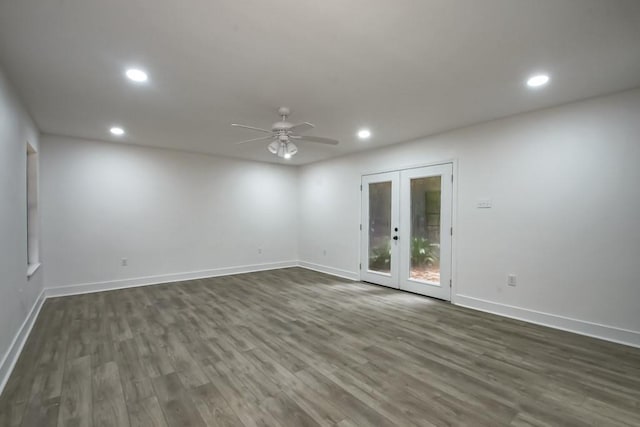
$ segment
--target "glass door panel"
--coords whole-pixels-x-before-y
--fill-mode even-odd
[[[437,284],[440,284],[440,224],[441,214],[440,210],[441,204],[441,176],[434,176],[430,177],[416,178],[410,180],[411,204],[410,245],[410,278],[416,280]]]
[[[444,164],[400,171],[400,228],[403,232],[400,236],[401,251],[400,256],[399,288],[405,290],[449,301],[451,297],[451,231],[453,186],[452,182],[453,164]]]
[[[397,288],[399,287],[398,266],[399,250],[397,229],[398,225],[399,191],[399,176],[398,172],[362,176],[362,238],[361,276],[362,280]]]
[[[389,274],[391,270],[391,221],[392,208],[391,204],[392,188],[392,181],[369,183],[369,212],[368,231],[369,235],[368,262],[368,270],[380,272]]]

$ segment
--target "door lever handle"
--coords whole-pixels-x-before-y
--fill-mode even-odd
[[[393,240],[397,240],[396,241],[399,239],[398,236],[393,236]]]

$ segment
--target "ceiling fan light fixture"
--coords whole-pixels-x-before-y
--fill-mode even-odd
[[[280,142],[276,140],[270,143],[267,148],[270,153],[275,154],[277,155],[280,147]]]
[[[294,143],[290,142],[284,142],[277,140],[270,143],[267,147],[268,151],[273,154],[281,158],[289,159],[293,156],[298,152],[298,148]]]
[[[288,158],[292,157],[294,155],[298,152],[298,147],[292,142],[288,142],[286,145],[286,150],[287,150],[285,154],[288,154],[289,156]]]

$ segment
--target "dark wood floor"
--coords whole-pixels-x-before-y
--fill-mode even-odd
[[[47,300],[0,402],[0,426],[257,426],[380,426],[401,425],[539,426],[640,425],[640,354],[639,350],[468,310],[418,296],[365,284],[351,282],[296,268]]]

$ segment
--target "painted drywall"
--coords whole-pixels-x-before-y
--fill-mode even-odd
[[[640,89],[486,123],[387,148],[304,166],[299,171],[300,216],[299,253],[303,265],[320,266],[347,276],[358,277],[360,230],[360,182],[362,174],[396,169],[454,159],[457,163],[457,192],[455,226],[454,301],[478,301],[477,308],[502,307],[507,315],[521,309],[531,313],[540,312],[561,317],[635,331],[626,342],[640,338],[640,227]],[[493,209],[476,209],[476,203],[484,198],[493,200]],[[507,273],[517,274],[518,286],[506,287]]]
[[[1,70],[0,71],[0,384],[4,378],[4,374],[12,362],[14,352],[19,345],[19,333],[42,290],[42,270],[39,270],[27,280],[27,243],[26,152],[27,142],[31,143],[34,148],[38,148],[39,132]]]
[[[212,270],[246,266],[276,265],[297,259],[297,170],[288,166],[236,160],[184,152],[42,135],[41,142],[43,256],[46,261],[45,282],[47,288],[113,282],[129,285],[144,277],[144,283],[162,281],[164,277],[174,278],[213,275]],[[121,265],[124,257],[128,266]]]

